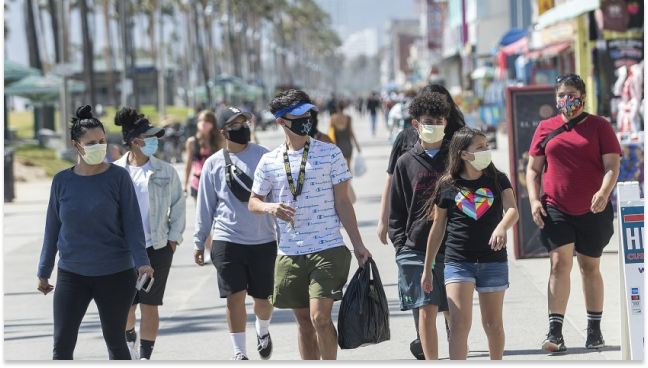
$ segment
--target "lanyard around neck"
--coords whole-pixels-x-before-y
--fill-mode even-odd
[[[310,138],[307,138],[304,146],[304,150],[301,161],[299,174],[297,186],[295,187],[287,151],[288,147],[286,143],[286,145],[283,156],[284,160],[285,168],[286,173],[289,184],[290,190],[293,196],[293,200],[296,200],[299,195],[301,194],[305,180],[305,169],[309,150],[310,142]]]

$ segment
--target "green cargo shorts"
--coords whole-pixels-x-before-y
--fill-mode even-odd
[[[285,255],[277,255],[275,266],[275,276],[274,291],[270,301],[277,308],[289,308],[294,309],[309,308],[309,302],[311,298],[331,298],[337,301],[342,299],[343,294],[342,290],[348,278],[350,268],[351,254],[347,246],[340,246],[310,254],[289,256]]]

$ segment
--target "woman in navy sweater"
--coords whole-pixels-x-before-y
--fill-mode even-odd
[[[53,179],[47,214],[43,246],[38,269],[38,290],[46,295],[55,288],[49,283],[57,251],[59,255],[56,288],[54,295],[54,339],[53,360],[72,360],[80,325],[90,302],[94,299],[98,309],[103,334],[111,360],[131,360],[130,354],[126,344],[125,329],[129,310],[136,292],[135,285],[137,278],[145,273],[152,277],[153,273],[145,248],[145,238],[136,194],[128,172],[122,168],[102,162],[107,151],[104,125],[93,117],[90,106],[86,105],[78,109],[71,126],[72,145],[82,158],[77,165],[58,173]]]

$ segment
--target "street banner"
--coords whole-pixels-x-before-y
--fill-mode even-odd
[[[534,133],[540,122],[558,114],[555,104],[555,92],[553,86],[527,86],[523,87],[508,87],[506,91],[507,101],[507,116],[511,180],[516,197],[518,210],[520,218],[514,226],[514,246],[516,259],[548,256],[546,249],[542,244],[540,238],[540,229],[533,221],[526,183],[526,169],[529,157],[528,153]]]
[[[643,302],[646,296],[644,288],[644,256],[643,239],[645,235],[644,228],[644,200],[639,198],[639,190],[637,182],[618,183],[617,194],[619,200],[618,221],[621,249],[619,254],[621,289],[621,332],[622,358],[628,360],[643,360],[644,338],[644,307]]]

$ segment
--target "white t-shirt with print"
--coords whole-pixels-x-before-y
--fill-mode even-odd
[[[352,178],[344,158],[339,148],[332,144],[311,139],[305,172],[305,182],[301,193],[294,202],[284,166],[284,157],[285,143],[276,149],[263,155],[256,169],[252,191],[260,196],[267,196],[266,201],[273,203],[281,202],[289,204],[297,210],[294,219],[295,230],[290,223],[276,219],[276,230],[279,241],[278,254],[285,255],[309,254],[344,245],[343,238],[340,232],[340,221],[335,208],[333,186]],[[298,151],[288,151],[291,170],[296,189],[303,152],[302,148]]]
[[[146,164],[140,167],[126,165],[126,168],[129,173],[134,185],[135,190],[138,201],[143,224],[144,234],[145,234],[146,248],[151,247],[152,245],[149,196],[148,183],[151,174],[150,167],[150,160]]]

